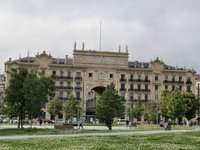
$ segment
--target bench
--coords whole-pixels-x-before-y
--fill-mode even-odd
[[[72,124],[64,124],[62,125],[54,125],[54,129],[63,130],[74,130],[74,125]]]

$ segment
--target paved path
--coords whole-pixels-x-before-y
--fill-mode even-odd
[[[23,139],[38,138],[42,138],[59,137],[69,137],[86,136],[104,136],[121,135],[128,135],[133,134],[137,135],[146,134],[151,134],[168,133],[174,133],[187,132],[200,131],[199,129],[195,129],[197,130],[174,130],[166,131],[162,130],[152,131],[139,131],[123,132],[103,133],[90,133],[74,134],[64,134],[48,135],[28,135],[12,136],[0,136],[0,140],[10,140]]]

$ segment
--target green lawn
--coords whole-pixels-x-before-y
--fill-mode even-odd
[[[189,132],[187,133],[165,133],[161,134],[143,135],[131,135],[109,136],[98,136],[76,137],[61,137],[57,138],[35,139],[12,140],[0,140],[0,150],[22,150],[24,149],[29,150],[117,150],[132,150],[136,149],[136,150],[140,149],[149,150],[161,150],[159,149],[168,150],[175,150],[179,149],[186,150],[198,150],[200,147],[200,132]]]
[[[131,130],[128,126],[127,129],[124,124],[124,126],[125,130],[110,130],[112,131],[106,130],[85,130],[87,129],[79,130],[70,130],[64,131],[62,130],[48,129],[26,128],[22,129],[12,128],[4,129],[0,129],[0,136],[11,135],[34,135],[51,134],[69,134],[86,133],[103,132],[121,132],[138,131],[142,131],[159,130],[164,130],[164,129],[157,125],[155,125],[151,124],[151,125],[146,124],[142,124],[140,125],[139,125],[135,128],[131,128]],[[179,130],[190,129],[188,130],[194,129],[194,127],[190,127],[188,128],[181,126],[172,126],[172,130]]]

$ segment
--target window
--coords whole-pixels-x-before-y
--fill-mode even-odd
[[[147,92],[148,89],[148,85],[145,85],[145,89]]]
[[[165,75],[165,80],[168,80],[168,75]]]
[[[64,86],[63,82],[60,82],[60,86],[63,87]]]
[[[52,75],[55,76],[56,76],[56,71],[52,71]]]
[[[124,101],[125,101],[125,94],[123,93],[121,93],[121,100]]]
[[[67,82],[67,87],[71,87],[71,82]]]
[[[155,90],[158,90],[158,85],[155,85]]]
[[[121,74],[121,79],[125,79],[125,74]]]
[[[42,70],[41,75],[44,76],[45,74],[45,70]]]
[[[130,90],[133,91],[133,84],[130,84]]]
[[[130,79],[133,79],[134,77],[132,73],[130,76]]]
[[[64,76],[64,72],[62,71],[60,71],[60,76],[64,77],[62,76]]]
[[[76,92],[76,99],[79,100],[80,100],[80,92]]]
[[[176,82],[175,81],[175,76],[173,76],[172,79],[172,83]]]
[[[81,72],[76,72],[76,77],[81,77]]]
[[[187,92],[191,92],[191,87],[189,86],[187,86]]]
[[[76,87],[80,88],[81,87],[80,82],[76,82]]]
[[[148,100],[148,94],[145,94],[145,102],[149,101]]]
[[[181,91],[182,90],[182,86],[179,86],[179,90]]]
[[[141,79],[141,74],[138,74],[138,79]]]
[[[174,91],[175,90],[175,86],[172,86],[172,91]]]
[[[141,89],[141,85],[139,83],[138,85],[138,91],[142,90]]]
[[[94,75],[91,73],[89,73],[89,77],[92,77]]]
[[[168,86],[166,84],[165,87],[166,91],[168,88]]]
[[[113,74],[110,74],[110,78],[112,79],[114,77]]]
[[[121,89],[122,91],[125,90],[125,84],[121,84]]]
[[[158,81],[158,76],[156,74],[155,78],[155,81]]]
[[[145,75],[145,81],[148,81],[148,75]]]
[[[182,81],[182,77],[180,75],[179,78],[179,82]]]
[[[67,75],[69,77],[71,77],[71,72],[68,72]]]

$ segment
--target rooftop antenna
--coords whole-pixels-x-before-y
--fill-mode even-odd
[[[101,19],[100,21],[100,31],[99,44],[99,49],[101,52]]]

